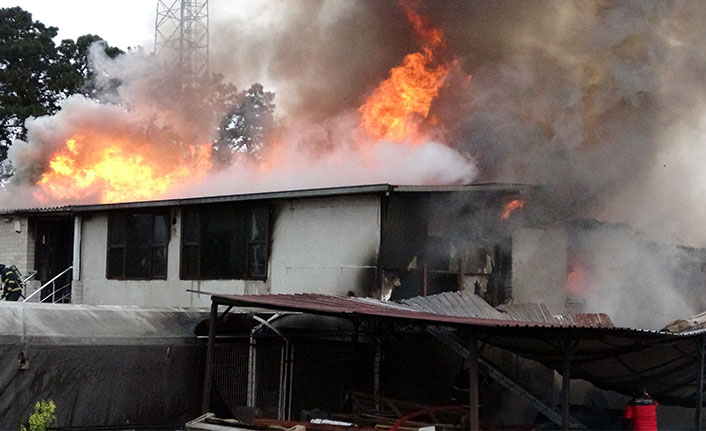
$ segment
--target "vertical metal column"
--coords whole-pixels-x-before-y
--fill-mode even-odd
[[[570,416],[569,412],[570,390],[570,369],[571,357],[576,344],[567,339],[563,339],[561,344],[561,348],[563,355],[562,393],[562,420],[561,429],[565,431],[569,430],[569,422]]]
[[[256,340],[253,336],[255,329],[254,327],[251,331],[248,355],[248,363],[247,386],[246,405],[249,407],[256,407],[256,399],[257,377],[256,369],[257,353],[257,347]]]
[[[381,390],[380,385],[380,374],[382,362],[382,344],[380,340],[376,338],[375,341],[374,366],[373,387],[373,393],[375,401],[375,406],[376,410],[380,410],[381,406],[380,405]]]
[[[74,217],[73,251],[72,276],[73,281],[79,281],[81,278],[81,253],[82,231],[82,219],[80,215]],[[82,302],[82,295],[81,300]]]
[[[206,367],[204,379],[204,385],[202,401],[202,413],[208,413],[210,406],[210,398],[213,370],[214,347],[215,339],[215,326],[217,318],[218,304],[212,297],[212,302],[209,321],[208,339],[206,363]]]
[[[288,362],[289,366],[289,378],[288,397],[287,404],[288,402],[287,411],[287,415],[286,419],[291,420],[292,396],[294,377],[294,356],[295,348],[294,344],[289,344],[289,358]]]
[[[695,430],[700,431],[702,428],[703,392],[704,380],[704,358],[706,354],[706,343],[703,335],[695,339],[698,357],[697,384],[695,392]]]
[[[477,338],[475,334],[469,334],[469,354],[467,359],[469,372],[469,423],[471,431],[480,430],[479,411],[478,373],[478,359]]]
[[[423,265],[423,273],[422,275],[423,277],[422,296],[428,296],[428,268],[426,262]]]

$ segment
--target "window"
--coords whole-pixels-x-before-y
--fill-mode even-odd
[[[181,279],[265,279],[267,275],[269,216],[268,210],[263,207],[243,207],[230,204],[185,209],[183,215]]]
[[[109,219],[108,248],[107,279],[166,279],[167,271],[167,247],[169,236],[169,216],[164,213],[146,213],[118,214],[111,215]]]

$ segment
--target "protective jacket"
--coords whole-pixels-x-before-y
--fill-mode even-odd
[[[624,417],[629,420],[632,430],[649,431],[657,431],[657,414],[656,410],[658,403],[649,396],[640,396],[632,399],[625,408]]]
[[[17,301],[21,295],[22,291],[22,287],[18,276],[16,272],[10,268],[0,264],[0,281],[3,285],[3,296],[9,301]]]

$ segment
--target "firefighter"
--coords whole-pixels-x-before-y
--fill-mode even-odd
[[[625,408],[624,415],[625,425],[631,430],[657,431],[657,409],[658,403],[649,395],[645,389],[641,387],[633,391],[633,397],[628,403]]]
[[[22,286],[19,278],[16,272],[3,264],[0,264],[0,281],[3,286],[3,293],[2,297],[7,301],[18,301],[22,293]]]

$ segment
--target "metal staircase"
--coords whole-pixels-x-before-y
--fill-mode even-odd
[[[506,374],[486,360],[478,356],[478,361],[479,369],[505,388],[524,398],[540,413],[556,424],[562,426],[562,416],[561,411],[552,407],[534,395]],[[465,358],[469,356],[470,352],[464,341],[448,328],[429,325],[426,330],[428,332],[454,351]],[[569,418],[569,426],[573,429],[586,429],[588,428],[573,418]]]

